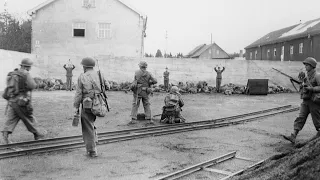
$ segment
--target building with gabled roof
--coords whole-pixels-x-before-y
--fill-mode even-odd
[[[268,60],[291,61],[301,61],[308,57],[313,57],[320,60],[320,18],[316,19],[294,25],[281,29],[271,32],[247,46],[245,47],[247,60]]]
[[[146,36],[146,31],[147,17],[136,9],[120,0],[49,0],[28,11],[28,13],[32,18],[32,53],[43,55],[77,55],[81,56],[88,55],[103,55],[133,57],[139,57],[144,55],[144,39]]]
[[[230,59],[230,56],[221,48],[215,43],[211,43],[213,44],[205,45],[207,44],[202,44],[198,46],[188,53],[185,57],[190,58],[210,59]]]

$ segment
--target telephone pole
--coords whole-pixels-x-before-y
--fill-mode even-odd
[[[165,54],[163,55],[167,56],[167,44],[168,34],[166,30],[165,39],[166,42],[164,43],[166,43],[165,48]]]

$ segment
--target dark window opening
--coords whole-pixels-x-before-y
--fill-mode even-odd
[[[85,37],[85,29],[73,29],[74,38],[75,37]]]

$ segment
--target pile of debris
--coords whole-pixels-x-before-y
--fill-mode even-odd
[[[320,138],[316,138],[301,148],[292,150],[288,152],[274,156],[267,160],[262,165],[255,169],[248,169],[240,176],[232,178],[232,180],[247,180],[254,179],[275,180],[273,179],[282,180],[294,180],[309,179],[316,180],[320,179]]]
[[[192,94],[201,93],[217,93],[216,87],[211,86],[210,87],[206,81],[200,81],[196,83],[188,81],[186,83],[180,82],[177,84],[170,84],[169,89],[174,85],[179,87],[181,93],[188,93]],[[66,83],[59,79],[51,78],[43,79],[36,77],[35,80],[38,85],[38,90],[45,90],[49,91],[58,90],[66,90]],[[231,83],[223,85],[220,89],[220,92],[227,95],[238,94],[246,94],[246,86],[242,85],[238,85]],[[124,92],[130,91],[131,82],[126,82],[118,83],[114,81],[109,81],[110,87],[110,91],[126,91]],[[279,86],[269,86],[268,94],[281,93],[289,93],[293,92],[292,90]],[[163,84],[158,85],[152,86],[153,92],[167,92]],[[72,90],[76,90],[76,86],[73,82],[72,86]]]

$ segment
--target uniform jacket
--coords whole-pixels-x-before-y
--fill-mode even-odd
[[[20,94],[21,95],[23,95],[29,99],[31,99],[31,94],[30,92],[37,87],[37,85],[35,81],[27,70],[23,69],[19,69],[18,72],[18,73],[22,74],[25,78],[24,87],[26,91],[24,92],[20,92],[18,96],[14,97],[8,100],[12,102],[16,101]],[[7,81],[7,86],[9,86],[13,84],[13,83],[17,83],[14,78],[11,78],[11,80],[9,80],[9,75],[15,72],[12,72],[8,74]]]
[[[225,68],[224,66],[222,70],[218,70],[215,66],[214,70],[218,73],[217,74],[216,78],[221,79],[222,77],[222,73],[225,69]]]
[[[167,71],[166,70],[163,74],[164,80],[169,80],[169,74],[171,74]]]
[[[137,85],[143,87],[150,87],[150,85],[158,83],[157,82],[157,81],[148,71],[141,69],[135,72],[134,80],[137,81]]]
[[[169,104],[170,99],[170,95],[173,94],[177,95],[179,98],[178,103],[179,107],[183,107],[184,106],[184,102],[182,98],[180,93],[171,92],[167,94],[164,100],[165,106],[168,106]]]
[[[66,74],[67,72],[66,76],[70,76],[69,77],[74,75],[72,73],[73,69],[75,69],[75,67],[73,64],[72,67],[67,67],[66,64],[63,66],[66,70]]]
[[[101,87],[98,72],[93,70],[89,70],[84,73],[81,73],[79,77],[77,82],[76,93],[74,99],[74,106],[75,108],[79,108],[84,98],[88,97],[93,98],[94,96],[94,92],[96,91],[91,81],[93,80],[96,83],[100,93],[101,89]],[[106,81],[102,74],[102,78],[105,84],[106,88],[106,90],[110,89],[110,85],[109,85],[108,81]]]

